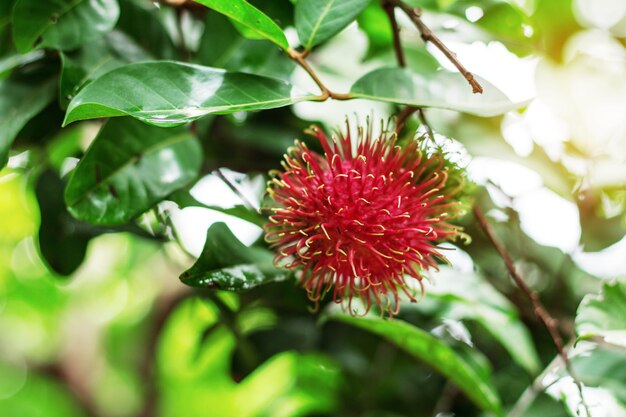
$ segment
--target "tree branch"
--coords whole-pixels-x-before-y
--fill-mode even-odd
[[[396,57],[399,67],[406,67],[406,60],[401,46],[400,31],[395,15],[395,7],[390,1],[386,0],[382,0],[381,4],[388,16],[390,24],[392,28],[393,38],[393,44]]]
[[[398,136],[402,129],[403,129],[407,119],[413,114],[417,111],[420,110],[418,107],[411,106],[407,106],[399,113],[396,119],[396,125],[395,132]]]
[[[256,204],[249,200],[239,187],[224,174],[220,167],[215,170],[215,173],[228,187],[231,191],[237,195],[244,205],[247,208],[256,212],[260,211]]]
[[[308,63],[305,59],[309,52],[301,53],[293,49],[289,49],[288,53],[290,58],[300,65],[309,75],[321,90],[321,94],[318,98],[319,101],[324,101],[330,98],[338,100],[348,100],[353,97],[348,93],[336,93],[330,90],[321,80],[313,69]]]
[[[401,45],[400,30],[395,15],[395,6],[393,2],[389,0],[381,0],[381,5],[388,15],[389,21],[392,28],[393,40],[393,44],[397,62],[399,67],[403,68],[406,67],[406,59]],[[417,112],[421,124],[425,126],[429,137],[434,141],[434,134],[426,119],[424,110],[421,107],[407,106],[398,116],[396,120],[396,127],[395,131],[398,135],[403,128],[407,120],[413,113]]]
[[[426,42],[430,42],[442,52],[448,59],[460,72],[466,79],[472,88],[473,93],[483,93],[483,88],[474,77],[472,73],[467,70],[460,62],[457,58],[455,53],[450,50],[432,31],[422,20],[422,13],[421,9],[416,7],[414,8],[400,0],[385,0],[386,3],[399,8],[410,18],[420,33],[422,39]]]
[[[427,121],[425,112],[423,108],[418,108],[417,112],[420,123],[424,126],[425,126],[427,133],[432,142],[435,143],[435,136],[433,131],[428,121]]]
[[[396,59],[399,67],[403,68],[406,67],[406,59],[402,48],[400,36],[400,30],[395,15],[395,7],[389,0],[381,0],[381,5],[387,14],[392,29],[393,39],[393,43]],[[403,129],[407,119],[420,108],[412,106],[406,106],[398,115],[396,119],[396,125],[395,132],[398,136]]]
[[[498,238],[482,210],[475,204],[473,208],[473,213],[479,225],[491,243],[502,258],[509,273],[516,285],[526,296],[531,301],[535,315],[544,325],[548,331],[554,345],[565,366],[567,372],[572,378],[577,386],[582,404],[585,409],[587,416],[591,417],[588,407],[584,399],[582,384],[575,375],[564,347],[562,338],[558,331],[558,322],[550,314],[542,304],[536,292],[530,288],[516,268],[511,257],[502,243]]]

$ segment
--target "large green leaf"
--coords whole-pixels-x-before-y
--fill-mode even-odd
[[[61,103],[66,107],[72,99],[84,85],[112,70],[134,61],[145,61],[153,58],[123,33],[116,31],[85,45],[81,48],[70,52],[61,52],[62,68],[60,80],[60,95]]]
[[[414,106],[443,108],[472,114],[480,116],[494,116],[521,107],[524,103],[512,103],[502,92],[485,80],[479,77],[475,77],[485,90],[482,94],[473,94],[471,88],[461,74],[442,70],[426,73],[417,73],[401,68],[381,68],[367,74],[355,82],[351,89],[352,97]]]
[[[516,308],[481,276],[476,272],[464,273],[442,267],[437,274],[437,282],[428,291],[430,298],[439,298],[447,302],[447,307],[443,317],[455,319],[468,319],[476,321],[496,339],[509,353],[515,362],[525,369],[530,374],[536,374],[540,369],[540,363],[530,333],[518,316]]]
[[[626,347],[626,280],[620,280],[613,282],[606,282],[603,286],[601,294],[598,295],[592,294],[585,296],[577,312],[576,319],[576,329],[579,339],[587,339],[595,337],[603,338],[604,342],[624,347]]]
[[[334,400],[340,381],[340,374],[337,365],[322,355],[282,352],[268,359],[244,379],[238,383],[233,380],[230,367],[236,342],[233,330],[243,331],[241,324],[235,329],[228,329],[220,318],[220,313],[216,306],[208,300],[191,299],[186,301],[171,314],[160,336],[157,358],[157,374],[159,385],[159,415],[165,417],[180,417],[182,409],[186,417],[205,417],[209,409],[211,417],[257,417],[261,416],[284,417],[296,417],[317,413],[324,414],[333,412]]]
[[[301,0],[296,3],[295,12],[295,24],[301,44],[308,50],[333,36],[339,32],[355,19],[369,4],[371,0]]]
[[[13,12],[13,35],[16,48],[21,52],[26,52],[36,47],[50,47],[65,50],[73,49],[96,38],[114,27],[119,15],[119,6],[116,0],[17,0]]]
[[[102,129],[72,174],[66,189],[65,200],[71,214],[81,220],[96,224],[122,224],[141,214],[163,199],[169,194],[187,184],[197,176],[202,160],[202,154],[200,145],[196,138],[183,128],[173,129],[162,129],[146,125],[129,118],[110,120]]]
[[[496,415],[502,415],[502,410],[498,394],[485,376],[478,372],[449,346],[425,331],[400,320],[386,320],[370,316],[362,317],[355,317],[343,314],[335,310],[328,315],[331,319],[343,322],[370,332],[382,337],[404,350],[412,356],[427,363],[451,381],[460,389],[479,407]]]
[[[209,113],[229,113],[246,110],[258,110],[285,106],[314,97],[300,92],[287,82],[249,74],[227,72],[223,70],[195,65],[165,61],[155,62],[133,63],[107,73],[84,88],[70,103],[64,124],[85,119],[129,115],[145,122],[165,127],[178,125],[195,120]]]
[[[247,247],[238,240],[224,223],[219,222],[212,225],[207,232],[207,238],[202,253],[195,264],[180,276],[181,280],[188,285],[199,287],[237,291],[249,289],[266,283],[284,280],[286,276],[285,271],[276,268],[273,264],[273,254],[265,248],[255,247]]]
[[[53,78],[45,78],[41,79],[17,75],[0,81],[0,169],[4,167],[8,160],[8,152],[16,136],[22,127],[31,119],[44,109],[48,103],[52,101],[56,90],[56,80]]]
[[[195,0],[198,2],[214,10],[227,16],[233,20],[243,25],[260,36],[273,42],[285,50],[289,49],[289,45],[284,33],[280,27],[270,18],[252,5],[243,0],[231,0],[227,1],[219,0]]]

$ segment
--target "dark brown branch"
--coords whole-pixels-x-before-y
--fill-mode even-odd
[[[540,300],[536,292],[531,289],[516,268],[511,257],[506,249],[495,233],[482,210],[475,204],[473,208],[473,213],[479,225],[491,243],[502,258],[509,273],[516,285],[526,296],[531,301],[535,315],[544,325],[548,331],[554,345],[565,366],[567,372],[572,378],[577,386],[582,404],[585,409],[587,416],[591,416],[587,405],[584,400],[582,384],[575,375],[565,349],[562,338],[558,331],[558,321],[552,317]]]
[[[381,0],[381,4],[388,16],[389,21],[392,28],[393,38],[393,43],[396,59],[399,67],[406,67],[406,59],[402,48],[400,36],[400,30],[395,15],[395,7],[389,0]],[[407,119],[419,109],[413,106],[406,106],[398,115],[396,119],[396,125],[395,132],[398,136],[403,129]]]
[[[393,2],[389,0],[381,0],[381,5],[388,15],[389,21],[392,28],[393,40],[393,44],[397,62],[399,67],[403,68],[406,67],[406,61],[403,49],[401,44],[400,31],[395,15],[395,6]],[[396,120],[396,134],[399,134],[403,128],[407,120],[413,113],[417,112],[421,124],[424,125],[430,138],[434,141],[434,135],[432,129],[426,120],[424,111],[421,107],[407,106],[398,116]]]
[[[406,60],[401,46],[400,31],[395,15],[395,8],[393,4],[387,0],[382,0],[381,3],[383,8],[387,14],[389,19],[390,24],[392,28],[393,38],[393,44],[396,57],[399,67],[406,67]]]
[[[455,53],[450,50],[432,31],[422,20],[422,13],[421,9],[416,7],[414,8],[400,0],[384,0],[389,4],[399,8],[404,11],[414,24],[420,33],[422,39],[426,42],[430,42],[442,52],[448,59],[460,72],[466,79],[472,88],[473,93],[483,93],[483,88],[474,77],[472,73],[467,70],[460,62],[457,58]]]
[[[418,107],[408,106],[407,106],[399,113],[396,119],[396,125],[395,132],[398,136],[402,129],[403,129],[407,119],[419,109]]]

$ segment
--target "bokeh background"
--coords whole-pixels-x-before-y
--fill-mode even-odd
[[[208,207],[183,207],[166,201],[137,220],[136,230],[93,232],[67,220],[62,201],[55,198],[65,176],[96,134],[100,124],[92,121],[54,132],[46,146],[36,145],[38,130],[23,131],[6,169],[0,172],[0,415],[9,417],[252,416],[332,415],[341,416],[473,416],[481,413],[447,380],[388,341],[340,323],[319,321],[304,293],[292,279],[239,294],[191,290],[177,279],[201,253],[209,225],[222,220],[246,246],[262,239],[259,225],[225,214],[230,207],[260,206],[268,169],[278,167],[282,154],[312,121],[334,129],[347,117],[385,119],[398,110],[391,105],[364,101],[301,103],[286,109],[208,117],[197,123],[207,159],[203,176],[191,189],[191,196]],[[526,107],[496,118],[481,118],[430,108],[425,113],[439,140],[456,153],[477,185],[476,196],[528,281],[572,340],[576,310],[585,295],[599,292],[604,283],[626,278],[626,8],[624,0],[426,0],[409,2],[425,8],[425,19],[468,68]],[[468,215],[463,221],[474,242],[448,253],[452,264],[431,275],[424,301],[404,308],[400,317],[436,335],[490,375],[511,417],[576,415],[580,402],[573,383],[554,362],[555,353],[544,329],[537,323],[528,304],[509,281],[504,266]],[[311,62],[334,91],[344,91],[358,77],[393,60],[390,31],[383,11],[374,3],[353,24],[310,56]],[[578,343],[571,353],[594,417],[626,417],[626,346],[622,337],[615,345]],[[114,31],[130,34],[132,10],[150,14],[164,37],[163,51],[184,42],[199,63],[210,64],[216,41],[208,30],[216,16],[145,1],[120,0],[123,17]],[[297,85],[314,91],[312,81],[266,41],[245,39],[216,66],[289,78]],[[451,66],[436,49],[424,45],[408,20],[399,17],[410,66]],[[271,12],[288,27],[291,2],[276,2]],[[626,294],[615,303],[614,316],[626,316]],[[55,176],[36,168],[46,158]],[[173,20],[182,19],[185,37],[182,41]],[[425,133],[414,119],[410,128]],[[66,277],[53,271],[76,270]]]

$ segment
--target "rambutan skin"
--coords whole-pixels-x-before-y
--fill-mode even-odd
[[[351,303],[354,298],[361,298],[367,312],[373,303],[391,315],[398,313],[400,290],[415,302],[415,286],[409,286],[406,279],[415,279],[420,285],[425,270],[438,267],[435,257],[445,259],[437,249],[437,243],[455,238],[461,230],[448,222],[462,213],[461,205],[454,197],[463,184],[452,190],[449,184],[449,170],[442,152],[426,152],[420,141],[414,139],[402,147],[398,146],[395,134],[389,135],[385,130],[374,138],[370,124],[366,129],[360,128],[354,139],[348,126],[346,133],[330,140],[322,130],[314,126],[307,132],[318,138],[325,155],[312,151],[299,140],[284,158],[283,171],[275,173],[267,188],[272,201],[270,222],[266,224],[266,239],[276,251],[276,263],[289,268],[302,268],[301,280],[311,300],[316,302],[332,289],[334,302],[340,303],[352,313]]]

